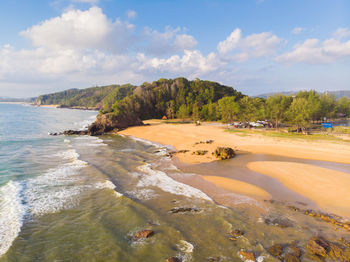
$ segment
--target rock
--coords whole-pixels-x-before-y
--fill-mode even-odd
[[[175,153],[186,153],[190,151],[188,150],[180,150]]]
[[[239,253],[239,255],[243,260],[249,262],[247,261],[251,262],[250,261],[256,262],[255,256],[253,252],[250,252],[241,250]]]
[[[282,260],[282,257],[281,256],[283,252],[283,246],[280,244],[276,244],[272,246],[268,248],[267,247],[267,251],[272,255]]]
[[[209,151],[205,150],[198,150],[196,151],[195,151],[191,154],[198,155],[204,155]]]
[[[333,260],[348,261],[350,261],[350,249],[340,243],[334,243],[326,240],[322,238],[314,237],[307,244],[307,250],[313,255],[315,255],[321,257],[329,257]]]
[[[241,231],[236,229],[237,230],[234,230],[229,233],[230,235],[231,236],[237,238],[245,234],[244,233],[244,232]]]
[[[297,257],[300,257],[301,256],[301,252],[300,248],[299,248],[294,244],[293,244],[287,247],[287,253]]]
[[[329,245],[324,239],[316,237],[314,237],[308,242],[306,247],[308,251],[312,254],[324,257],[326,257],[329,250]]]
[[[300,259],[300,257],[295,256],[291,254],[286,254],[284,260],[286,262],[298,262],[302,261]]]
[[[170,257],[172,258],[168,258],[167,257],[166,262],[181,262],[181,260],[179,258],[175,257]]]
[[[199,209],[195,207],[194,208],[190,207],[175,207],[177,208],[173,208],[169,211],[174,214],[174,213],[178,213],[193,212],[191,211],[195,212],[199,212]]]
[[[217,147],[214,153],[214,156],[215,154],[216,158],[220,158],[221,160],[233,158],[235,155],[235,153],[233,149],[229,147]]]
[[[69,130],[65,131],[61,134],[66,135],[87,135],[88,133],[88,131],[86,130],[78,131],[80,130]]]
[[[148,238],[154,235],[154,231],[150,230],[141,230],[143,231],[138,231],[132,238],[133,241],[138,241],[136,240]]]
[[[112,113],[108,113],[106,114],[102,114],[98,115],[95,122],[89,126],[88,130],[88,134],[93,136],[100,135],[110,132],[114,130],[121,130],[131,126],[138,126],[143,125],[143,123],[139,118],[125,115],[116,115]]]

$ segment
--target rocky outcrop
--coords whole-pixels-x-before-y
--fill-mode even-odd
[[[235,155],[235,153],[233,149],[229,147],[217,147],[214,153],[215,157],[218,158],[222,160],[233,158]]]
[[[249,252],[247,251],[241,250],[239,253],[240,258],[244,261],[249,262],[256,262],[256,260],[255,256],[253,252]]]
[[[126,116],[119,116],[112,114],[114,113],[110,113],[108,114],[103,114],[99,115],[94,123],[89,126],[88,130],[88,134],[93,136],[100,135],[116,130],[121,130],[131,126],[138,126],[143,125],[143,123],[140,119],[136,117]]]
[[[62,135],[88,135],[95,136],[102,135],[109,132],[113,131],[117,131],[133,126],[139,126],[144,124],[139,118],[117,116],[111,113],[107,114],[102,114],[97,116],[96,121],[89,126],[87,130],[68,130],[61,133],[48,133],[53,136]]]

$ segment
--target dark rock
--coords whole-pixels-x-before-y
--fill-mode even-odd
[[[245,251],[241,250],[239,253],[240,257],[244,260],[253,261],[255,262],[256,261],[254,253],[252,252]]]
[[[124,129],[131,126],[138,126],[143,125],[143,123],[139,118],[128,116],[124,116],[116,115],[112,113],[107,113],[109,114],[102,114],[97,117],[95,122],[89,126],[88,130],[88,134],[93,136],[100,135],[116,130],[119,130]]]
[[[199,150],[195,151],[191,154],[198,155],[203,155],[207,154],[208,151],[206,150]]]
[[[175,257],[170,257],[172,258],[168,258],[167,257],[166,262],[181,262],[181,260],[179,258]]]
[[[214,153],[214,156],[215,154],[216,158],[220,158],[221,160],[233,158],[235,155],[235,153],[233,149],[228,147],[217,147]]]
[[[186,153],[190,151],[188,150],[180,150],[175,153]]]
[[[148,238],[154,235],[154,231],[152,230],[143,230],[141,231],[140,231],[136,233],[135,234],[132,238],[133,241],[138,241],[136,240]]]
[[[281,256],[283,252],[283,246],[280,244],[276,244],[272,246],[268,248],[267,247],[267,251],[272,255],[282,260],[282,257]]]
[[[178,208],[173,208],[169,211],[174,214],[174,213],[178,213],[193,212],[199,212],[199,209],[195,207],[194,208],[190,207],[176,207]]]
[[[65,131],[61,134],[66,135],[87,135],[88,133],[88,131],[86,130],[78,131],[80,130],[69,130]]]

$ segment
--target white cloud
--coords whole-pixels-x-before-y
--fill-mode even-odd
[[[145,28],[144,32],[145,40],[149,42],[149,46],[145,50],[148,54],[157,55],[159,56],[172,54],[178,52],[182,52],[185,50],[193,50],[197,44],[196,40],[193,36],[183,33],[184,29],[179,28],[181,27],[173,28],[167,26],[164,31],[165,32],[160,32],[156,30],[152,30],[151,28]]]
[[[86,11],[76,10],[69,10],[58,17],[52,18],[21,32],[21,35],[30,39],[35,46],[42,47],[46,47],[52,49],[70,49],[89,48],[106,49],[110,51],[124,51],[128,46],[128,42],[134,26],[131,24],[117,20],[113,22],[108,19],[99,7],[92,7]]]
[[[306,30],[306,28],[300,27],[296,27],[291,31],[294,35],[295,33],[296,35],[301,33]]]
[[[304,43],[295,45],[293,51],[288,53],[283,54],[276,58],[277,61],[290,63],[301,62],[312,64],[321,63],[330,63],[343,58],[350,56],[350,40],[346,42],[341,42],[337,40],[333,39],[329,39],[321,42],[317,39],[307,39]]]
[[[220,42],[219,43],[217,48],[220,53],[222,54],[226,54],[235,49],[238,45],[242,38],[242,34],[240,29],[238,28],[234,30],[224,41]]]
[[[338,28],[334,34],[333,33],[334,37],[335,37],[339,39],[350,37],[350,30],[347,28]]]
[[[137,16],[137,12],[133,10],[128,10],[127,13],[127,17],[130,18],[135,18]]]
[[[250,58],[257,57],[272,55],[275,53],[281,41],[277,36],[269,32],[265,32],[258,34],[252,34],[244,38],[243,39],[241,29],[237,28],[223,41],[219,42],[217,48],[220,54],[225,56],[233,54],[232,59],[240,61],[245,61]]]

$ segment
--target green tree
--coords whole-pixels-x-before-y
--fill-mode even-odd
[[[298,130],[307,127],[310,121],[311,114],[310,113],[310,106],[308,100],[304,98],[295,98],[291,104],[288,111],[287,112],[290,123],[296,126]]]
[[[195,122],[196,121],[200,119],[200,112],[199,107],[197,103],[196,102],[193,106],[192,111],[192,118]]]
[[[221,120],[225,123],[231,122],[236,119],[239,112],[239,106],[237,102],[235,101],[235,97],[233,96],[229,96],[231,97],[225,97],[219,100],[218,102],[218,106],[221,117]]]
[[[182,119],[183,121],[187,118],[189,117],[190,112],[189,107],[185,104],[183,104],[183,106],[182,104],[177,112],[177,117]]]
[[[287,111],[292,101],[292,97],[280,95],[269,96],[266,102],[266,113],[267,115],[270,119],[275,121],[275,127],[278,128],[281,121],[285,120]]]

